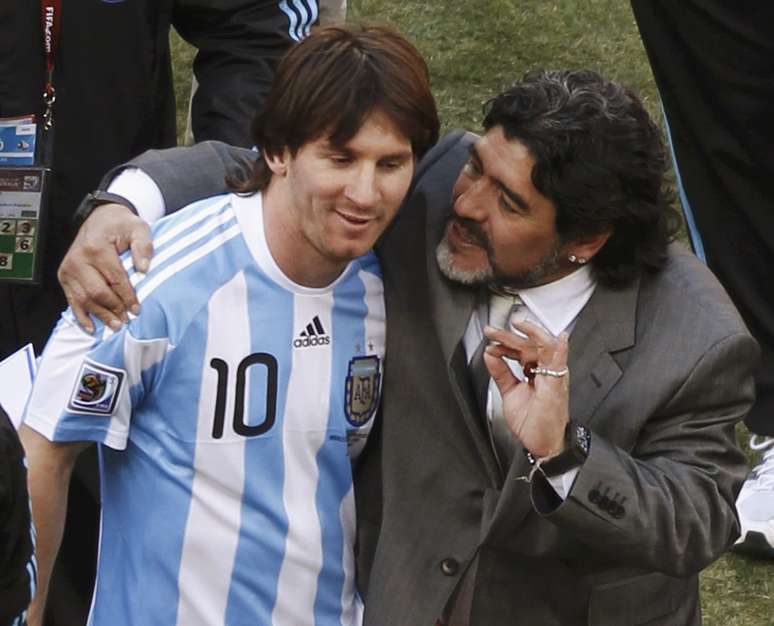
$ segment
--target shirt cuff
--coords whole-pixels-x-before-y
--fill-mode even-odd
[[[546,478],[556,493],[562,500],[566,499],[569,494],[579,470],[579,468],[575,467],[560,475]]]
[[[165,213],[165,201],[158,186],[153,179],[140,169],[132,167],[122,170],[112,181],[108,187],[107,191],[124,197],[136,207],[139,217],[149,223],[153,223],[163,217]]]

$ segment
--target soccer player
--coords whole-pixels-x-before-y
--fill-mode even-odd
[[[373,424],[384,363],[384,308],[380,267],[370,248],[394,216],[409,187],[416,161],[438,138],[438,121],[425,64],[416,49],[396,32],[382,27],[335,28],[322,29],[292,49],[280,64],[265,108],[254,123],[253,140],[263,148],[248,176],[230,181],[233,193],[199,201],[154,226],[155,257],[147,273],[133,271],[129,257],[124,260],[142,304],[141,313],[117,332],[99,325],[94,336],[82,331],[69,310],[64,314],[46,348],[21,432],[29,458],[33,513],[38,530],[40,589],[31,608],[29,624],[40,624],[47,583],[61,535],[70,473],[77,454],[92,442],[100,444],[103,504],[98,574],[89,624],[99,625],[360,624],[362,608],[354,583],[352,466]]]

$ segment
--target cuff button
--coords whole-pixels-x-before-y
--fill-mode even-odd
[[[442,560],[440,564],[440,568],[443,574],[447,576],[454,576],[458,573],[459,569],[459,562],[452,558],[447,558]]]

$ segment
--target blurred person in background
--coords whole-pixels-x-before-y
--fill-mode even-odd
[[[755,373],[756,400],[744,422],[751,433],[750,446],[760,457],[744,485],[737,502],[742,534],[734,547],[739,551],[774,558],[774,281],[771,276],[774,261],[774,78],[774,3],[755,0],[681,0],[632,0],[632,6],[663,103],[685,215],[695,253],[708,264],[730,295],[761,348],[762,359]]]
[[[34,532],[32,527],[27,486],[27,473],[24,452],[13,424],[0,405],[0,626],[23,626],[26,622],[26,611],[35,590],[36,580],[36,563],[34,555]]]

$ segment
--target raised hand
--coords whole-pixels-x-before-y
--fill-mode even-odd
[[[569,374],[567,370],[568,336],[565,332],[557,338],[536,325],[528,322],[517,322],[513,326],[527,337],[522,337],[510,331],[486,327],[484,333],[493,344],[488,346],[484,354],[485,363],[502,396],[504,416],[510,429],[528,451],[538,458],[554,456],[563,450],[565,426],[569,420]],[[512,373],[504,358],[520,361],[528,378],[522,382]]]

